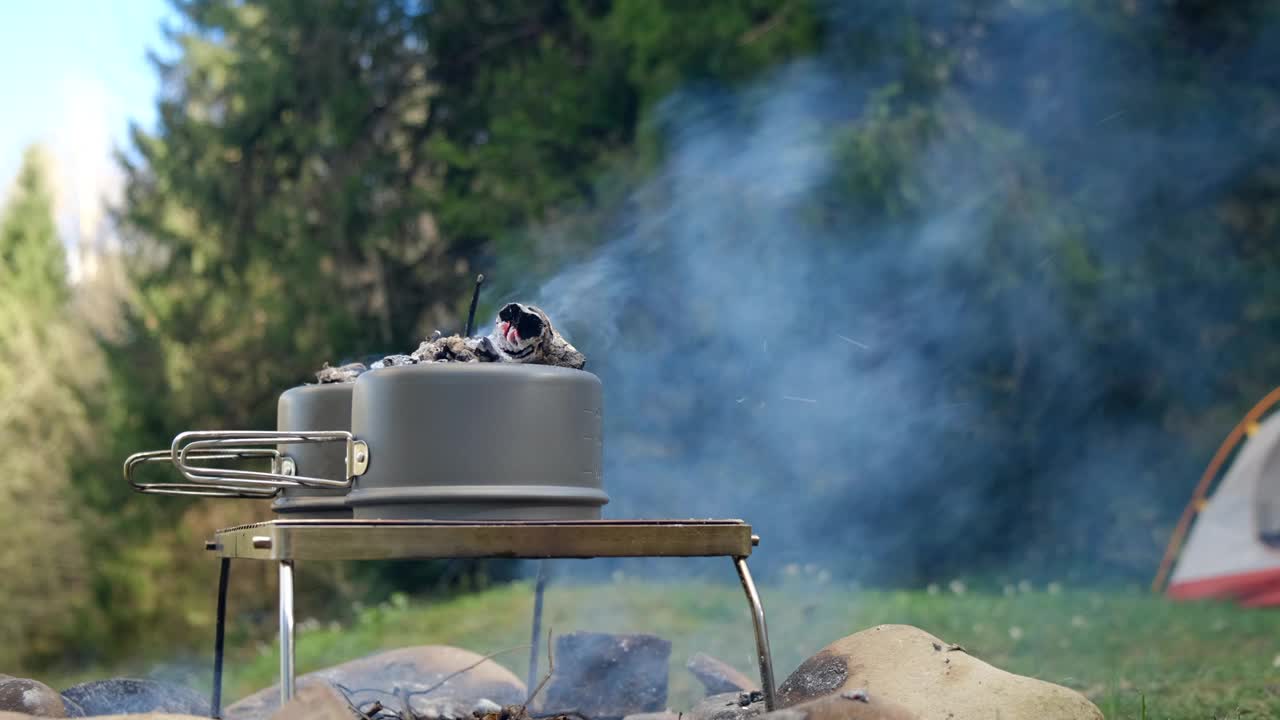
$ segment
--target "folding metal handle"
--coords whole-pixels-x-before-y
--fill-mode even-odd
[[[171,448],[171,460],[182,475],[194,483],[224,486],[230,484],[242,487],[261,488],[274,488],[302,486],[320,488],[349,488],[354,477],[362,475],[368,466],[369,454],[367,444],[346,431],[188,431],[175,436]],[[224,468],[192,467],[188,460],[201,459],[200,454],[235,448],[289,444],[322,443],[326,442],[344,442],[346,446],[346,477],[340,480],[293,475],[280,472],[262,472]]]
[[[229,498],[272,498],[279,490],[273,489],[243,487],[227,484],[212,485],[208,484],[163,482],[141,483],[134,480],[134,472],[139,465],[147,463],[172,463],[172,452],[168,450],[135,453],[126,459],[123,468],[124,478],[136,492],[148,494]],[[201,460],[217,460],[259,458],[271,458],[274,467],[279,465],[281,457],[277,450],[253,448],[228,448],[216,451],[201,451],[192,457]]]

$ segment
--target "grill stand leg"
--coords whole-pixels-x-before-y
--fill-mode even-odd
[[[747,596],[751,609],[756,641],[761,683],[765,698],[766,711],[776,710],[776,705],[774,675],[763,606],[747,566],[745,557],[735,557],[734,563],[743,588]]]
[[[543,559],[538,561],[538,569],[535,584],[535,589],[530,650],[527,679],[527,692],[531,692],[539,681],[537,674],[541,629],[545,589],[549,580],[549,566],[550,560]]]
[[[282,560],[278,562],[279,576],[279,626],[280,658],[280,689],[282,706],[295,696],[295,654],[294,589],[293,585],[294,575],[294,563],[288,560]]]
[[[220,562],[220,569],[216,613],[214,661],[211,704],[211,717],[215,720],[220,720],[221,716],[222,683],[224,652],[226,605],[231,558],[223,557]]]

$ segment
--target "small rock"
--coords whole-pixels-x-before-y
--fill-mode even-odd
[[[144,713],[174,713],[208,717],[210,713],[208,701],[201,695],[185,687],[152,680],[128,678],[116,678],[106,680],[83,683],[64,690],[61,696],[81,708],[86,716]]]
[[[862,691],[856,691],[859,697],[851,698],[845,693],[825,697],[761,716],[760,720],[919,720],[918,716],[900,706],[879,698],[878,694],[874,699]],[[950,716],[944,715],[943,718],[952,717],[952,720],[966,720],[960,716]]]
[[[297,691],[292,699],[273,714],[270,720],[352,720],[353,714],[346,699],[332,687],[316,684]]]
[[[1078,692],[1040,680],[1009,673],[973,657],[960,646],[949,644],[919,629],[903,625],[881,625],[836,641],[805,662],[778,688],[779,704],[785,709],[841,693],[869,689],[874,701],[892,703],[921,718],[950,718],[958,719],[999,717],[1003,720],[1103,720],[1099,709]],[[839,698],[849,706],[863,704]],[[830,712],[852,712],[834,706]]]
[[[658,712],[666,708],[668,681],[668,664],[671,643],[653,635],[575,632],[556,637],[555,670],[541,695],[540,714],[576,712],[596,720],[620,719],[633,714]]]
[[[39,717],[66,718],[67,714],[62,699],[57,692],[48,686],[35,680],[19,678],[0,679],[0,711],[8,711]]]
[[[743,673],[723,661],[703,653],[697,653],[688,660],[686,667],[706,689],[708,695],[739,691],[759,690],[759,685]]]
[[[691,720],[748,720],[766,713],[763,698],[746,706],[742,706],[739,701],[741,696],[739,693],[724,693],[707,697],[696,705],[691,711],[684,715]]]

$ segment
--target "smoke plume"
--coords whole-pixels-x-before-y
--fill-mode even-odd
[[[943,573],[1141,579],[1151,570],[1169,522],[1221,425],[1198,429],[1196,414],[1265,386],[1271,377],[1237,377],[1239,363],[1215,353],[1214,328],[1234,327],[1224,342],[1256,357],[1246,305],[1270,292],[1216,212],[1256,173],[1260,134],[1224,109],[1261,78],[1245,73],[1270,31],[1204,65],[1203,97],[1172,97],[1166,91],[1180,68],[1150,62],[1139,29],[1157,37],[1180,21],[1171,11],[1098,17],[1065,10],[997,9],[961,20],[943,11],[916,18],[913,32],[880,20],[875,4],[833,12],[827,48],[743,88],[689,87],[664,101],[654,123],[665,147],[665,163],[644,183],[597,206],[579,225],[543,228],[533,233],[540,254],[568,264],[533,293],[605,383],[606,475],[610,517],[742,517],[765,538],[758,561],[771,566],[815,562],[844,577],[927,583]],[[876,43],[902,49],[868,61],[858,48]],[[596,236],[592,251],[575,257],[573,232]]]

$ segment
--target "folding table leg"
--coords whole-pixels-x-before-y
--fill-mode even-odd
[[[294,575],[294,563],[288,560],[282,560],[278,562],[279,574],[279,604],[280,680],[281,706],[293,697],[295,690],[295,654],[294,589],[293,585]]]
[[[221,714],[222,681],[224,652],[226,605],[231,558],[221,558],[216,613],[214,666],[213,675],[212,696],[210,705],[212,718],[220,720]]]
[[[529,660],[527,678],[527,692],[531,692],[539,681],[537,673],[541,635],[541,624],[545,591],[549,578],[549,559],[538,560],[538,568],[536,577]]]
[[[746,563],[746,559],[742,557],[734,557],[734,564],[751,607],[756,641],[762,690],[765,696],[766,711],[776,710],[774,674],[763,607]]]

